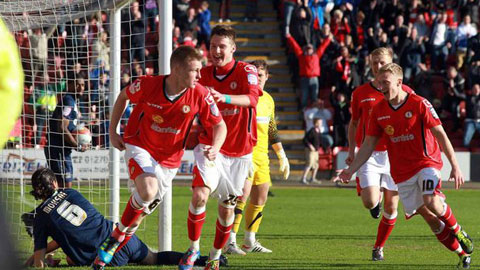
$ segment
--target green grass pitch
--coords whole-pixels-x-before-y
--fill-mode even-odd
[[[273,250],[273,254],[249,254],[245,256],[229,256],[230,269],[242,269],[246,270],[269,269],[287,270],[300,269],[455,269],[458,262],[457,256],[442,246],[437,240],[421,217],[417,216],[407,221],[400,206],[398,221],[385,247],[385,262],[371,262],[371,248],[374,243],[378,221],[371,218],[369,212],[363,208],[355,190],[350,188],[274,187],[272,189],[276,196],[269,198],[264,213],[264,219],[257,237],[264,246]],[[480,244],[480,190],[475,189],[455,190],[448,189],[443,191],[459,222],[476,242]],[[191,193],[188,187],[175,186],[173,193],[173,250],[185,252],[189,244],[186,227],[187,209]],[[201,254],[207,254],[213,242],[216,214],[216,201],[210,201],[208,205],[207,220],[204,226],[201,244]],[[158,211],[152,216],[148,217],[144,227],[138,232],[138,236],[151,247],[157,247]],[[142,266],[128,266],[114,269],[177,269],[176,267]],[[32,248],[31,242],[25,237],[24,241],[18,243],[26,256],[26,247]],[[472,269],[480,269],[480,262],[474,252],[472,263]],[[106,194],[90,197],[94,202],[102,200]],[[243,223],[237,239],[241,245],[243,234]],[[68,267],[64,266],[60,269],[90,269],[87,267]],[[122,189],[122,201],[127,201],[128,193]],[[64,256],[61,252],[57,252],[56,257]]]

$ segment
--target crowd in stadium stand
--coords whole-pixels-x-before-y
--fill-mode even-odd
[[[409,85],[419,94],[430,100],[445,123],[455,146],[472,147],[471,142],[475,132],[480,133],[480,71],[479,0],[444,1],[420,0],[399,1],[395,0],[272,0],[272,4],[278,12],[283,43],[287,49],[288,61],[294,83],[299,91],[299,109],[310,108],[321,103],[333,113],[332,121],[328,132],[333,136],[335,146],[346,146],[346,126],[350,118],[348,107],[351,93],[357,86],[372,79],[368,56],[370,51],[382,46],[390,47],[394,53],[394,60],[404,68],[404,83]],[[80,101],[81,118],[93,132],[93,147],[108,147],[108,103],[110,76],[108,13],[99,12],[89,17],[78,19],[54,28],[16,32],[16,40],[20,47],[26,75],[24,116],[20,126],[12,137],[13,143],[25,147],[42,147],[45,142],[44,130],[47,117],[55,108],[59,93],[65,92],[66,80],[82,78],[87,82],[86,93]],[[159,11],[155,0],[133,1],[122,13],[122,47],[121,86],[125,86],[138,76],[158,73],[158,29]],[[173,0],[174,28],[172,32],[174,48],[183,45],[195,46],[203,50],[207,62],[211,19],[213,11],[209,7],[218,7],[218,22],[228,22],[232,20],[230,16],[231,0]],[[245,5],[245,16],[242,21],[256,22],[261,20],[258,16],[257,0],[246,0]],[[24,132],[22,142],[18,142],[19,132]]]

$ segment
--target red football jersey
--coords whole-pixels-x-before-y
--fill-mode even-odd
[[[139,78],[128,87],[126,92],[131,102],[136,104],[132,112],[127,124],[124,135],[124,142],[141,147],[149,152],[154,159],[160,164],[168,168],[175,168],[179,167],[185,146],[188,133],[196,114],[199,114],[199,119],[204,125],[209,126],[217,124],[223,119],[209,91],[198,83],[195,88],[189,88],[179,96],[172,101],[166,97],[165,83],[167,76],[145,76]]]
[[[382,100],[384,100],[384,96],[382,92],[373,85],[372,82],[369,82],[357,87],[353,92],[351,101],[352,117],[353,120],[359,120],[357,127],[356,134],[355,138],[357,147],[360,147],[365,138],[366,131],[368,130],[369,117],[373,107],[377,104]],[[385,138],[382,137],[376,147],[374,151],[385,151],[386,149]],[[406,85],[402,85],[403,90],[408,93],[415,93],[412,89]]]
[[[373,108],[367,133],[368,136],[385,137],[389,159],[391,166],[391,174],[396,184],[406,181],[422,169],[428,167],[432,167],[440,170],[443,164],[441,158],[440,148],[430,129],[441,124],[440,120],[432,105],[424,98],[414,94],[408,94],[405,102],[396,109],[389,104],[384,98]]]
[[[256,105],[258,101],[258,97],[263,94],[258,84],[258,77],[256,67],[247,63],[240,61],[236,61],[231,71],[226,75],[220,79],[216,75],[215,66],[209,66],[202,68],[200,84],[210,87],[223,94],[234,95],[248,95],[251,103],[250,107],[242,107],[223,103],[217,104],[219,108],[227,127],[228,132],[227,137],[220,151],[223,154],[233,157],[237,157],[252,153],[253,148],[256,144],[257,138]],[[212,128],[205,128],[205,131],[200,134],[199,139],[200,143],[211,145],[212,141]]]

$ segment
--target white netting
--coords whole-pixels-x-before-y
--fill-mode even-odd
[[[153,74],[158,71],[158,33],[156,32],[158,20],[157,6],[152,7],[152,1],[139,2],[104,0],[22,0],[22,1],[0,1],[0,15],[15,36],[21,54],[25,77],[25,96],[22,114],[5,149],[1,151],[0,159],[1,177],[1,199],[8,211],[13,233],[18,241],[20,250],[25,256],[33,251],[32,242],[26,233],[20,217],[23,213],[32,211],[37,204],[30,194],[30,177],[36,169],[47,165],[44,150],[49,144],[47,135],[57,133],[48,127],[53,112],[67,92],[81,92],[83,87],[84,94],[78,97],[76,102],[79,113],[75,125],[83,124],[92,132],[92,149],[82,153],[74,150],[72,154],[73,168],[73,188],[77,188],[104,214],[108,217],[110,204],[109,197],[109,139],[108,134],[110,105],[109,96],[112,79],[121,80],[121,89],[138,76],[146,74]],[[129,2],[122,10],[121,37],[121,73],[113,76],[110,65],[110,18],[112,10]],[[122,156],[120,174],[122,179],[127,178]],[[126,193],[125,184],[121,184],[122,193]],[[128,108],[125,117],[129,115]]]

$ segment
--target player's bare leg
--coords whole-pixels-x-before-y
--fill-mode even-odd
[[[256,233],[257,233],[262,220],[263,215],[262,212],[268,197],[268,192],[270,184],[269,182],[253,186],[251,190],[250,202],[249,203],[245,215],[245,234],[244,243],[241,249],[246,252],[252,252],[271,253],[272,251],[262,246],[256,239]]]
[[[210,193],[210,188],[203,186],[195,186],[193,189],[192,199],[189,206],[189,210],[187,223],[188,231],[188,236],[191,242],[190,247],[179,262],[179,269],[182,270],[192,269],[195,262],[200,256],[200,238],[202,230],[206,215],[206,204],[208,200]]]
[[[371,214],[373,218],[379,218],[381,213],[381,197],[382,195],[379,187],[375,186],[370,186],[362,189],[361,194],[362,201],[365,208],[369,209]]]
[[[397,191],[393,191],[385,189],[383,190],[384,197],[384,209],[382,218],[378,226],[377,233],[376,241],[372,251],[372,260],[376,261],[383,260],[383,249],[384,245],[392,231],[394,227],[398,213],[397,210],[399,198]]]

